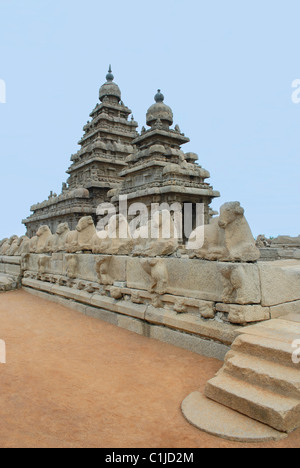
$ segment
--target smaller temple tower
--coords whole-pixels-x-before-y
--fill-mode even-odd
[[[98,205],[109,200],[107,195],[108,191],[121,185],[120,173],[126,166],[126,157],[134,151],[133,141],[138,135],[136,130],[138,126],[133,117],[129,120],[131,111],[121,100],[121,92],[119,86],[114,82],[114,78],[110,65],[105,84],[100,87],[99,102],[91,113],[92,120],[87,122],[83,129],[84,135],[79,142],[81,149],[71,157],[72,163],[67,172],[69,176],[67,183],[63,184],[62,193],[58,196],[51,192],[48,200],[30,207],[33,214],[23,221],[27,228],[27,235],[31,238],[42,224],[48,225],[53,233],[57,227],[60,223],[67,222],[71,230],[75,228],[80,218],[91,215],[96,223],[96,210]]]
[[[113,204],[118,204],[119,196],[127,195],[128,207],[134,203],[141,202],[147,205],[150,214],[151,204],[155,203],[160,205],[164,203],[171,205],[175,203],[180,203],[183,211],[186,203],[191,204],[204,203],[204,222],[208,225],[210,216],[210,202],[221,194],[215,190],[206,181],[211,175],[197,163],[199,157],[194,153],[185,153],[181,150],[181,146],[190,141],[180,130],[177,124],[174,129],[170,128],[173,124],[173,113],[170,107],[165,104],[163,95],[159,89],[155,99],[155,103],[148,110],[146,118],[147,125],[150,127],[147,131],[144,126],[141,133],[133,142],[136,151],[126,159],[128,165],[120,174],[123,180],[121,188],[110,192]]]

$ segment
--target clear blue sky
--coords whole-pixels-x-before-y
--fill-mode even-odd
[[[98,89],[105,79],[109,62],[122,92],[122,100],[133,110],[134,116],[141,126],[145,125],[145,115],[158,88],[162,88],[166,103],[172,107],[175,121],[192,141],[182,149],[198,153],[201,165],[211,172],[211,184],[223,195],[213,206],[217,209],[223,202],[239,200],[244,207],[254,235],[300,234],[299,206],[300,202],[299,174],[300,170],[300,105],[292,102],[292,82],[300,77],[299,45],[300,41],[300,0],[165,0],[161,1],[125,0],[106,1],[94,0],[79,1],[75,0],[0,0],[0,79],[5,80],[7,88],[7,103],[0,105],[0,152],[1,164],[0,209],[1,213],[0,238],[25,233],[20,220],[29,215],[31,204],[46,199],[51,189],[60,193],[71,154],[77,151],[77,143],[83,133],[82,129],[98,99]]]

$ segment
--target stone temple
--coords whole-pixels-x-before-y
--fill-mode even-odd
[[[147,113],[146,122],[149,128],[137,133],[137,124],[124,104],[110,68],[105,83],[100,89],[100,102],[91,113],[92,120],[84,128],[84,135],[79,143],[81,148],[72,158],[68,179],[58,197],[52,193],[48,200],[32,207],[33,214],[23,222],[27,228],[27,236],[14,236],[0,241],[0,293],[20,288],[29,293],[142,335],[224,361],[223,367],[215,377],[207,382],[204,392],[196,391],[186,397],[181,406],[183,414],[191,424],[211,434],[239,441],[279,440],[300,426],[300,267],[299,254],[300,238],[280,237],[270,242],[262,236],[255,242],[243,208],[238,201],[223,203],[216,218],[210,210],[211,201],[220,195],[206,182],[210,174],[197,163],[197,154],[183,152],[181,147],[189,141],[177,125],[173,128],[173,113],[159,90]],[[177,230],[174,213],[165,207],[177,205],[181,217],[188,203],[191,221],[198,221],[193,207],[204,206],[204,224],[193,224],[191,234]],[[142,205],[147,215],[136,224],[119,209],[119,199],[126,196],[129,209],[138,204]],[[102,203],[115,209],[105,226],[97,218],[101,215],[97,207]],[[159,205],[154,213],[152,205]]]
[[[209,172],[197,164],[198,156],[194,153],[184,153],[180,147],[190,141],[180,130],[177,124],[174,129],[169,128],[173,125],[173,111],[164,102],[164,97],[159,90],[155,98],[155,103],[148,109],[146,121],[149,129],[142,128],[141,135],[137,131],[138,124],[133,117],[129,118],[132,112],[122,101],[120,87],[116,84],[110,67],[104,84],[100,87],[99,102],[89,116],[93,119],[84,126],[84,135],[79,142],[80,150],[71,157],[72,164],[67,171],[69,177],[62,187],[62,193],[58,196],[52,192],[47,200],[31,207],[33,214],[23,221],[27,229],[28,238],[34,236],[41,225],[47,225],[54,234],[59,224],[67,222],[71,230],[75,228],[79,219],[90,215],[97,224],[96,206],[104,202],[111,202],[118,206],[119,195],[127,195],[129,206],[140,201],[150,208],[151,204],[180,203],[183,210],[186,203],[192,204],[203,203],[205,222],[209,222],[210,204],[213,199],[220,196],[206,181],[210,176]]]

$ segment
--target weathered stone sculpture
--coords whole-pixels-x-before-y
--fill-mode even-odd
[[[244,211],[239,202],[230,202],[223,205],[220,210],[220,214],[219,218],[214,218],[209,225],[201,226],[196,229],[191,235],[187,247],[192,250],[194,250],[197,257],[202,259],[235,262],[254,262],[259,259],[260,253],[257,247],[249,226],[244,216]]]
[[[8,240],[8,238],[5,238],[1,240],[0,243],[0,256],[2,253],[2,249],[4,245]]]
[[[21,239],[20,238],[16,236],[7,252],[7,255],[10,256],[14,256],[18,249],[20,244]]]
[[[131,253],[133,248],[133,242],[130,231],[129,226],[125,217],[122,214],[111,216],[108,224],[105,229],[99,232],[94,236],[93,241],[93,253],[102,253],[114,255],[127,255]]]
[[[66,236],[66,251],[69,253],[73,253],[81,251],[93,251],[93,241],[96,234],[96,231],[92,217],[88,216],[89,217],[84,217],[80,219],[76,228],[76,231],[70,231]]]
[[[38,264],[39,274],[42,275],[46,273],[50,263],[51,257],[50,257],[46,255],[40,255],[38,258]]]
[[[76,278],[77,269],[78,263],[78,259],[76,255],[66,255],[66,263],[67,261],[66,270],[66,274],[69,278],[74,279]]]
[[[113,285],[114,281],[112,277],[110,276],[109,271],[110,265],[112,258],[111,256],[105,256],[107,257],[103,257],[96,262],[96,271],[98,278],[99,283],[103,285]]]
[[[219,226],[225,230],[225,246],[229,254],[229,261],[253,262],[258,260],[260,256],[260,251],[256,248],[254,239],[249,225],[244,216],[244,209],[241,207],[239,202],[233,202],[231,203],[227,203],[221,207],[220,213]]]
[[[178,249],[178,237],[174,223],[171,217],[170,212],[166,210],[163,210],[158,212],[154,213],[153,218],[148,222],[146,226],[143,226],[135,231],[133,237],[135,241],[134,255],[138,255],[151,257],[172,255]]]
[[[271,240],[266,238],[265,235],[259,235],[256,240],[256,247],[259,248],[266,248],[270,247],[271,243]]]
[[[30,239],[30,253],[36,253],[37,248],[38,236],[35,236]]]
[[[216,260],[224,260],[229,255],[226,251],[225,244],[225,231],[219,227],[219,218],[213,218],[209,224],[204,226],[200,226],[195,229],[192,233],[190,237],[187,245],[187,249],[195,252],[195,255],[193,254],[190,256],[197,256],[197,257],[213,261]]]
[[[167,290],[168,282],[168,271],[166,265],[162,259],[156,259],[146,259],[141,262],[143,268],[146,273],[150,276],[151,280],[149,286],[148,291],[152,293],[153,292],[159,295],[165,294]]]
[[[50,229],[47,225],[43,225],[38,229],[37,234],[38,240],[37,238],[36,253],[44,253],[48,251],[48,243],[52,235]]]
[[[70,231],[69,227],[67,223],[61,223],[57,228],[56,233],[50,237],[47,243],[47,251],[50,253],[63,252],[65,249],[65,247],[67,236]]]
[[[1,247],[0,254],[3,255],[9,255],[9,251],[13,243],[17,241],[18,240],[18,236],[12,236],[4,242],[3,243]]]
[[[92,240],[94,236],[96,233],[96,231],[93,220],[91,216],[81,218],[76,228],[78,232],[78,241],[79,249],[84,251],[85,250],[92,251]]]
[[[30,253],[30,239],[26,236],[22,236],[20,239],[19,245],[18,249],[15,254],[16,255],[20,256],[21,255]]]

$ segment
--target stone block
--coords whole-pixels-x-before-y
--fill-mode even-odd
[[[144,319],[147,307],[146,305],[140,304],[136,304],[126,301],[117,301],[111,298],[104,296],[99,295],[101,294],[94,294],[91,298],[90,303],[91,305],[117,313],[141,319]]]
[[[236,334],[236,329],[233,325],[222,323],[215,321],[208,321],[203,319],[199,316],[192,314],[178,314],[174,311],[162,309],[157,309],[151,306],[149,306],[146,311],[145,320],[150,323],[162,325],[187,333],[191,333],[207,339],[218,341],[227,345],[231,345],[235,338]]]
[[[242,324],[254,322],[264,321],[270,319],[270,307],[262,307],[259,305],[245,305],[247,306],[232,304],[222,304],[216,304],[216,310],[219,312],[227,313],[229,322],[236,324]]]
[[[289,260],[287,261],[282,261],[271,263],[259,263],[259,268],[261,281],[262,303],[263,306],[273,306],[289,302],[300,300],[300,262],[295,260]]]
[[[197,260],[170,258],[161,259],[165,264],[167,268],[168,278],[168,283],[166,289],[167,294],[189,298],[194,298],[208,301],[223,302],[225,298],[233,303],[250,304],[259,304],[261,300],[259,277],[258,268],[256,264],[235,264]],[[142,290],[148,290],[150,276],[143,270],[140,258],[129,258],[127,264],[127,287]]]
[[[194,352],[203,356],[210,357],[223,361],[226,355],[230,348],[221,343],[217,343],[213,341],[203,339],[198,336],[192,335],[175,330],[164,327],[155,326],[151,326],[150,331],[150,338],[156,339],[163,342],[185,349],[189,351]]]
[[[291,314],[299,314],[299,318],[300,316],[300,301],[293,301],[295,302],[290,302],[271,307],[270,308],[271,318],[273,319],[277,318]]]

